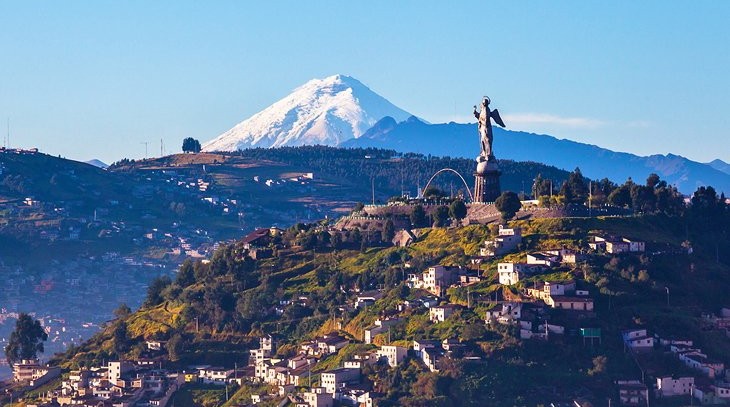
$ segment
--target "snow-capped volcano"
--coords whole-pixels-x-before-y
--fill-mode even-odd
[[[322,79],[313,79],[296,89],[292,93],[212,140],[204,144],[203,151],[233,151],[249,147],[269,147],[311,145],[317,144],[335,146],[347,140],[359,137],[382,118],[389,116],[401,122],[412,115],[397,107],[354,78],[343,75],[335,75]]]

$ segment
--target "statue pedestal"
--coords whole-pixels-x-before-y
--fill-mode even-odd
[[[475,178],[474,199],[474,203],[489,203],[493,202],[501,195],[500,178],[501,173],[493,156],[488,159],[481,157],[477,158],[477,168],[474,174]]]

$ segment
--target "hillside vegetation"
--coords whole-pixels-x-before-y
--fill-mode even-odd
[[[298,224],[278,234],[271,242],[273,257],[253,261],[240,241],[220,248],[208,261],[184,262],[174,280],[161,278],[151,284],[144,307],[109,323],[105,330],[80,347],[71,349],[59,359],[66,367],[89,365],[111,358],[143,353],[143,340],[154,338],[170,340],[167,357],[171,366],[195,363],[245,364],[247,352],[263,333],[277,333],[283,341],[277,352],[282,356],[292,356],[302,341],[334,331],[352,339],[353,344],[316,364],[314,373],[338,366],[352,354],[368,348],[360,343],[364,329],[383,316],[398,316],[401,321],[374,339],[376,344],[393,343],[407,346],[415,339],[456,339],[466,344],[465,359],[447,359],[439,372],[430,372],[415,358],[391,370],[381,365],[362,371],[384,396],[379,405],[534,405],[549,399],[580,396],[604,400],[611,395],[614,380],[640,378],[639,366],[651,376],[675,367],[670,357],[640,363],[624,351],[620,331],[641,325],[659,334],[689,337],[712,357],[730,363],[730,346],[716,332],[704,330],[701,314],[726,306],[730,282],[728,242],[724,237],[729,223],[728,209],[715,195],[713,199],[699,200],[679,215],[656,214],[628,217],[533,219],[514,222],[509,226],[523,228],[524,241],[516,251],[502,258],[487,259],[477,266],[471,262],[485,240],[494,235],[495,228],[488,225],[424,229],[415,243],[406,248],[358,244],[349,234],[334,244],[328,223]],[[595,312],[577,318],[567,310],[548,310],[549,321],[566,326],[566,334],[551,336],[549,341],[521,340],[514,327],[484,323],[486,312],[495,306],[494,300],[520,299],[523,290],[538,281],[559,281],[572,278],[595,299]],[[523,261],[529,251],[563,247],[586,251],[589,236],[598,233],[624,236],[648,242],[645,253],[617,255],[593,252],[587,260],[572,267],[562,266],[547,273],[527,279],[512,287],[497,284],[496,266],[501,260]],[[408,274],[419,273],[432,264],[478,268],[483,280],[473,285],[449,288],[445,300],[464,306],[444,322],[433,324],[422,306],[403,307],[404,300],[413,304],[431,294],[405,285]],[[580,327],[602,328],[602,344],[585,345],[576,333]],[[363,292],[379,292],[379,300],[366,308],[354,308],[354,299]],[[673,293],[667,305],[666,289]]]

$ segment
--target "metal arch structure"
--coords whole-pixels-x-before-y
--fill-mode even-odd
[[[474,198],[472,193],[466,181],[461,174],[457,171],[451,168],[444,168],[439,170],[435,173],[431,177],[426,184],[423,190],[424,192],[429,188],[430,184],[435,178],[437,176],[443,172],[452,172],[458,176],[462,181],[469,195],[470,200],[473,202]]]

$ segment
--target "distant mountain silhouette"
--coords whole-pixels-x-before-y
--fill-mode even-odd
[[[700,185],[711,185],[719,191],[730,192],[730,174],[707,164],[696,162],[675,154],[643,156],[609,150],[598,146],[560,139],[550,136],[503,129],[495,126],[494,152],[497,158],[519,161],[533,161],[555,166],[562,169],[571,170],[579,167],[584,175],[596,179],[606,177],[621,184],[630,177],[637,183],[643,183],[650,173],[655,173],[685,194],[692,194]],[[414,152],[439,156],[466,157],[476,157],[479,150],[476,124],[459,124],[454,122],[443,124],[428,124],[413,116],[399,124],[392,117],[384,117],[359,138],[347,140],[339,145],[346,147],[373,147],[393,149],[402,152]]]
[[[730,174],[730,164],[719,159],[716,159],[706,164],[718,170],[727,174]]]

